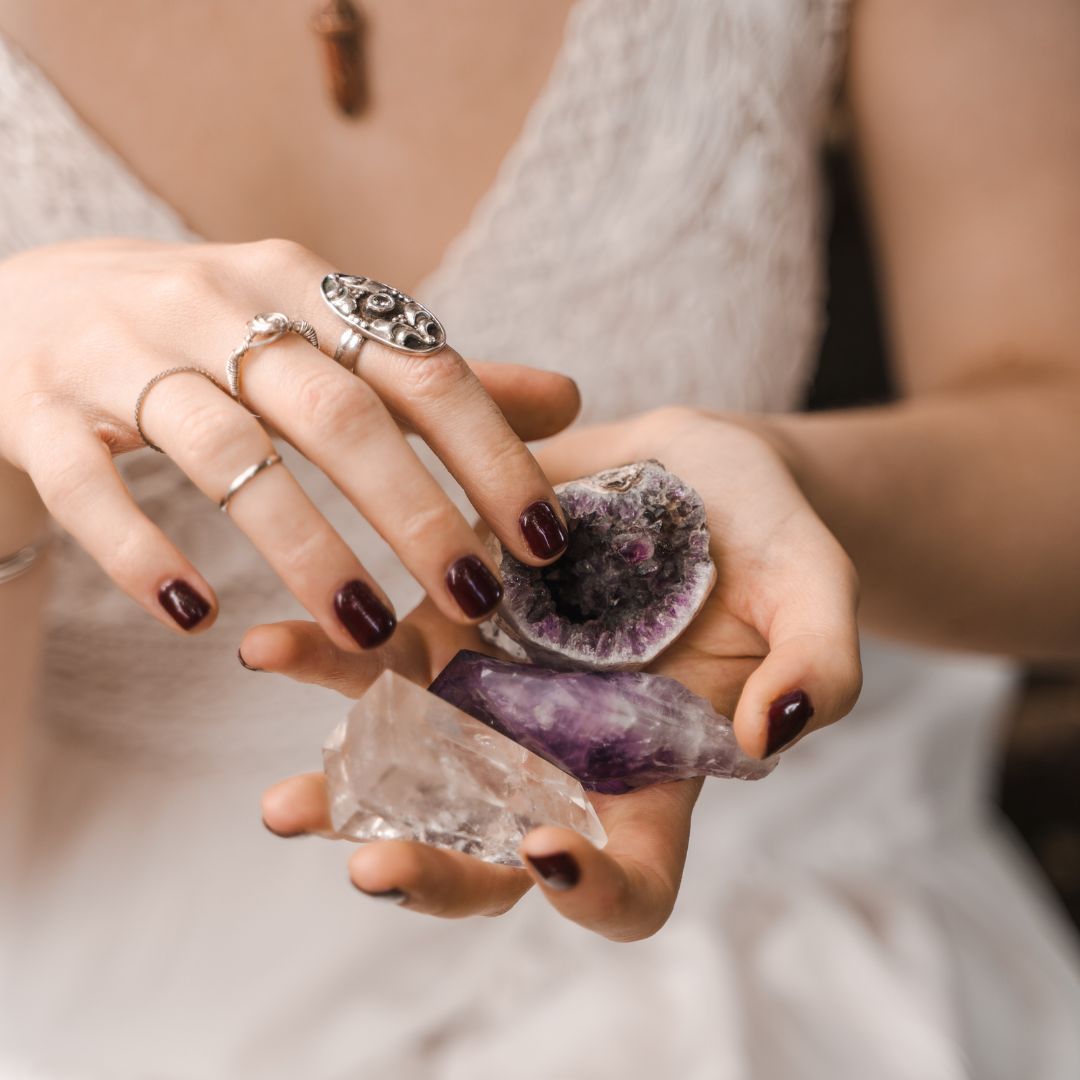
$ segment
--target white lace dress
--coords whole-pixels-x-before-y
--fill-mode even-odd
[[[759,784],[708,782],[698,811],[682,897],[670,925],[656,938],[632,946],[609,944],[561,921],[534,895],[503,919],[441,923],[367,901],[346,885],[344,847],[315,839],[275,840],[260,827],[257,797],[268,781],[319,765],[319,745],[346,707],[333,693],[240,669],[234,647],[248,625],[300,614],[239,533],[161,457],[142,451],[121,464],[138,499],[216,584],[223,612],[214,633],[185,642],[156,630],[71,543],[57,558],[59,604],[51,614],[25,839],[35,857],[3,890],[16,915],[0,927],[0,1063],[0,1076],[104,1078],[437,1078],[443,1080],[620,1078],[1073,1079],[1080,1075],[1080,983],[1072,940],[987,805],[996,729],[1013,681],[1005,665],[867,643],[866,693],[854,716],[789,753],[774,776]],[[566,370],[582,384],[587,422],[677,402],[728,409],[785,410],[799,403],[816,347],[822,308],[818,149],[846,14],[836,0],[578,0],[553,73],[494,186],[440,268],[420,290],[463,352]],[[0,255],[48,242],[111,234],[197,240],[82,124],[38,71],[9,45],[0,48]],[[404,610],[418,590],[326,481],[295,460],[301,479]]]

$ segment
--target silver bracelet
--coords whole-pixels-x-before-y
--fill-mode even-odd
[[[23,547],[11,555],[0,558],[0,586],[19,577],[30,569],[38,559],[50,542],[50,538],[46,537]]]

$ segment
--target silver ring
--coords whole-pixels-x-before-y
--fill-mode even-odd
[[[51,536],[29,543],[12,554],[0,558],[0,585],[12,581],[26,573],[36,562],[50,542]]]
[[[148,438],[142,427],[142,411],[147,395],[153,387],[166,378],[176,374],[188,372],[198,374],[212,383],[219,390],[225,393],[225,388],[211,372],[203,368],[195,366],[179,366],[162,371],[149,380],[139,393],[134,406],[134,421],[137,432],[147,446],[151,449],[160,453],[165,452]]]
[[[356,374],[360,351],[366,339],[351,328],[347,328],[342,334],[334,356],[335,361],[351,373]]]
[[[446,343],[445,331],[438,319],[426,308],[410,296],[386,284],[367,277],[334,273],[324,277],[321,283],[322,297],[331,310],[358,334],[403,352],[418,356],[428,355],[441,349]]]
[[[223,512],[227,512],[229,503],[242,488],[264,470],[281,462],[281,456],[273,452],[269,457],[249,467],[239,474],[230,484],[219,502],[219,509]]]
[[[226,378],[230,395],[235,399],[239,399],[241,390],[240,365],[245,355],[252,349],[271,344],[290,332],[300,335],[314,347],[319,348],[317,332],[311,324],[304,320],[294,320],[279,312],[259,313],[249,321],[244,339],[228,358],[226,365]]]

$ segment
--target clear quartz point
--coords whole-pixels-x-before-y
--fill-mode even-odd
[[[409,839],[463,852],[491,862],[521,866],[517,848],[525,833],[542,824],[572,828],[597,845],[606,843],[606,835],[580,783],[545,760],[396,673],[384,671],[332,734],[323,749],[333,827],[340,836],[351,840]]]

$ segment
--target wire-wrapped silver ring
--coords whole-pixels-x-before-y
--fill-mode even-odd
[[[225,367],[229,394],[235,399],[239,399],[241,391],[240,365],[244,357],[250,350],[271,344],[289,332],[299,334],[315,348],[319,347],[318,336],[313,326],[305,320],[295,320],[280,312],[259,313],[249,321],[244,339],[229,357]]]
[[[219,502],[219,509],[223,512],[227,512],[229,503],[241,489],[263,471],[268,468],[281,462],[281,456],[273,452],[269,457],[249,467],[239,474],[230,484]]]

